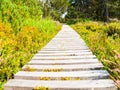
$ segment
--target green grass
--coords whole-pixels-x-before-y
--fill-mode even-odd
[[[55,28],[55,22],[52,20],[48,18],[44,19],[41,18],[40,20],[28,19],[23,22],[23,25],[28,26],[33,26],[38,28],[40,32],[43,32],[44,31],[48,33],[53,32]]]

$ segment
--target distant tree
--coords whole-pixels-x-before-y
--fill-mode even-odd
[[[44,14],[43,15],[44,17],[51,16],[53,19],[57,20],[61,18],[62,14],[64,14],[67,10],[69,3],[69,1],[67,0],[46,0],[42,1],[43,12]]]
[[[96,20],[100,20],[107,21],[108,23],[109,19],[108,21],[109,17],[108,4],[108,0],[70,0],[70,5],[68,9],[68,13],[67,18],[71,19],[70,18],[70,17],[73,18],[73,17],[76,18],[91,18]],[[72,12],[75,11],[75,13]]]
[[[88,14],[92,12],[90,12],[91,10],[90,11],[91,7],[91,2],[93,1],[89,0],[70,0],[70,4],[68,9],[68,13],[67,17],[71,18],[69,17],[72,16],[73,18],[73,14],[75,18],[86,18],[90,16],[92,14]],[[75,11],[75,13],[71,13],[74,11]]]
[[[66,19],[66,20],[71,19],[88,18],[90,18],[94,20],[99,20],[107,22],[109,22],[109,18],[116,18],[120,19],[120,0],[43,0],[44,2],[43,7],[42,5],[43,11],[43,16],[45,17],[50,16],[54,18],[56,20],[60,20],[62,13],[63,15],[66,11],[67,12]]]
[[[108,5],[109,11],[109,16],[112,18],[116,18],[120,19],[120,0],[109,0],[108,3],[109,1]]]

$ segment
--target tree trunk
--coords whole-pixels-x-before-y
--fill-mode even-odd
[[[105,8],[105,20],[108,24],[109,20],[109,16],[108,5],[107,7],[108,0],[104,0]]]

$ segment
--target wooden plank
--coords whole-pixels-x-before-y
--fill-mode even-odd
[[[36,56],[31,59],[34,60],[66,60],[71,59],[69,60],[76,59],[96,59],[96,56],[92,55],[88,55],[86,56],[54,56],[40,57]]]
[[[37,86],[41,87],[48,88],[51,90],[117,90],[116,86],[115,86],[113,81],[111,80],[106,80],[108,79],[102,80],[88,80],[72,81],[48,81],[32,80],[27,80],[13,79],[14,80],[9,80],[5,85],[5,89],[3,90],[32,90]]]
[[[78,60],[32,60],[28,62],[28,64],[35,65],[56,65],[54,64],[59,65],[61,65],[74,64],[72,65],[77,64],[87,64],[98,63],[100,62],[96,59],[82,59]]]
[[[103,65],[100,63],[96,63],[92,64],[83,64],[69,65],[26,65],[21,69],[25,70],[27,66],[28,67],[29,66],[31,68],[36,69],[36,71],[43,71],[47,69],[62,69],[62,71],[76,71],[83,70],[81,71],[86,70],[99,70],[103,68]]]
[[[93,55],[92,52],[86,52],[76,53],[72,52],[66,53],[62,52],[64,53],[43,53],[45,54],[41,53],[38,53],[34,56],[40,56],[38,57],[43,56],[80,56]]]
[[[32,72],[24,71],[20,71],[17,73],[16,73],[14,77],[16,78],[14,79],[20,79],[35,80],[44,80],[44,78],[48,78],[48,80],[62,80],[66,79],[71,80],[77,80],[75,79],[80,80],[88,80],[103,79],[108,79],[109,77],[109,75],[107,71],[105,70],[91,70],[87,71],[77,71],[71,72],[73,71],[69,72]]]
[[[58,50],[60,51],[54,50],[44,50],[37,52],[40,53],[75,53],[88,52],[92,52],[89,50]]]

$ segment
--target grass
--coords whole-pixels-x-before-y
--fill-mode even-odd
[[[111,77],[115,82],[118,87],[120,88],[120,32],[119,34],[120,30],[120,23],[110,23],[108,24],[100,22],[84,22],[82,23],[78,23],[74,25],[71,26],[81,35],[81,36],[85,41],[90,48],[91,50],[104,65],[106,70],[110,73]]]
[[[53,32],[53,31],[55,28],[55,22],[52,22],[54,21],[48,18],[44,19],[41,18],[40,20],[28,19],[27,19],[22,23],[26,26],[33,26],[38,28],[40,32],[43,32],[44,31],[48,33]]]

